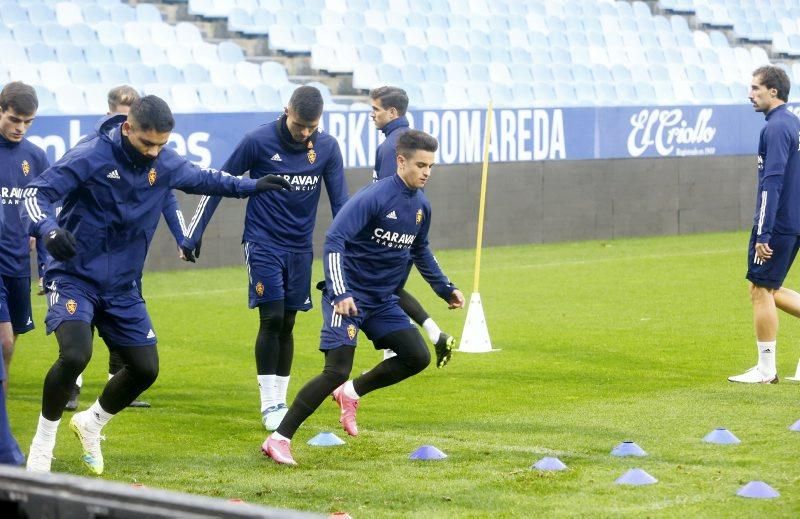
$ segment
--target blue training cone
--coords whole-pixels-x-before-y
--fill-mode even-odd
[[[629,470],[617,479],[615,483],[619,485],[631,485],[636,486],[647,485],[657,483],[658,480],[642,469],[635,468]]]
[[[706,435],[703,439],[704,442],[718,444],[738,444],[742,442],[732,433],[725,428],[720,427],[715,429]]]
[[[557,458],[553,457],[544,457],[533,465],[531,468],[536,469],[543,471],[561,471],[569,469],[562,461]]]
[[[346,443],[332,432],[322,432],[307,441],[308,445],[323,447],[327,447],[343,445]]]
[[[437,460],[447,458],[447,455],[442,451],[435,447],[431,445],[423,445],[410,454],[409,459],[414,460]]]
[[[611,455],[620,457],[633,456],[640,457],[647,456],[646,452],[634,442],[629,440],[626,440],[619,444],[611,451]]]
[[[791,431],[800,432],[800,420],[799,420],[789,427],[790,432]]]
[[[738,490],[737,495],[741,497],[765,499],[776,498],[780,496],[778,492],[765,482],[759,481],[751,481]]]

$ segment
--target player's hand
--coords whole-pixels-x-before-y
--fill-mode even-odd
[[[450,296],[449,303],[449,309],[463,308],[465,304],[465,300],[463,294],[459,289],[455,289]]]
[[[76,255],[76,240],[70,231],[61,228],[57,228],[48,232],[43,238],[45,247],[52,257],[60,261],[65,261],[70,259]]]
[[[198,240],[198,241],[193,249],[183,246],[183,245],[179,247],[180,253],[179,257],[185,261],[194,263],[199,257],[202,243],[202,239]]]
[[[334,304],[336,314],[344,316],[354,316],[358,315],[358,311],[353,298],[352,297],[348,297]]]
[[[270,174],[258,179],[256,185],[256,189],[259,193],[270,190],[281,190],[292,191],[292,186],[284,177],[277,175]]]
[[[772,258],[773,250],[769,247],[768,243],[755,243],[755,254],[757,258],[763,261],[766,261]]]

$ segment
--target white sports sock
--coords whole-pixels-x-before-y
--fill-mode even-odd
[[[286,400],[290,376],[286,376],[284,377],[275,375],[275,379],[276,397],[279,403],[286,404]]]
[[[276,431],[271,434],[272,438],[279,441],[285,441],[289,443],[291,443],[291,439],[287,438]]]
[[[261,408],[262,412],[268,408],[277,405],[279,402],[277,397],[276,380],[276,375],[257,375],[257,379],[260,392]]]
[[[35,435],[32,442],[42,446],[47,446],[52,450],[55,444],[57,432],[60,423],[60,419],[55,421],[51,421],[40,415]]]
[[[91,432],[99,433],[102,428],[107,424],[114,415],[105,411],[99,403],[99,399],[97,399],[87,411],[89,420],[88,418],[86,425]]]
[[[388,359],[396,356],[397,354],[393,350],[389,349],[384,349],[383,352],[383,360],[387,360]]]
[[[776,354],[776,341],[757,341],[757,345],[759,354],[758,368],[764,375],[771,375],[776,373],[775,352]]]
[[[77,378],[75,383],[79,388],[82,387],[83,381],[83,379],[82,374],[79,374]]]
[[[347,397],[358,400],[360,397],[356,392],[354,388],[352,380],[348,380],[344,385],[343,391]]]
[[[426,332],[428,336],[430,341],[435,344],[438,340],[441,333],[441,330],[432,318],[428,318],[423,322],[422,327]]]

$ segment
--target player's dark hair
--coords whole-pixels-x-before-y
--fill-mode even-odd
[[[324,102],[321,94],[319,90],[312,86],[305,85],[297,88],[293,93],[289,101],[289,109],[293,111],[300,120],[307,122],[316,121],[321,117],[323,110]]]
[[[438,148],[438,142],[436,138],[422,131],[414,130],[409,130],[401,135],[397,140],[396,149],[397,155],[401,155],[408,159],[418,150],[422,150],[432,152],[436,152]]]
[[[38,97],[33,87],[22,82],[18,81],[7,83],[0,93],[0,109],[5,111],[10,108],[19,115],[31,115],[36,113],[38,109]]]
[[[400,116],[405,115],[409,102],[408,96],[405,90],[398,87],[388,86],[382,86],[372,90],[369,95],[372,100],[379,100],[383,109],[395,108]]]
[[[790,80],[786,72],[780,67],[772,65],[768,65],[757,68],[752,74],[754,77],[758,77],[763,85],[768,89],[776,89],[778,98],[787,103],[788,101],[789,92],[791,87]]]
[[[133,120],[138,125],[138,129],[145,131],[149,131],[154,130],[160,133],[170,132],[173,130],[175,123],[172,113],[167,103],[157,96],[151,95],[147,95],[136,100],[132,103],[128,118]]]
[[[138,99],[140,96],[136,89],[128,85],[120,85],[109,90],[107,99],[109,110],[111,113],[118,112],[119,106],[132,106],[133,102]]]

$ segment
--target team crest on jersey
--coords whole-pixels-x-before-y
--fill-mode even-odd
[[[416,224],[419,225],[422,223],[423,219],[423,213],[422,209],[418,209],[417,213],[416,214]]]
[[[258,296],[263,296],[264,292],[264,287],[263,283],[259,281],[260,282],[257,282],[255,286],[255,290]]]
[[[155,168],[151,168],[148,174],[148,181],[151,186],[156,182],[157,174]]]
[[[347,334],[349,339],[352,340],[354,339],[357,333],[357,329],[356,328],[353,324],[349,324],[347,328]]]
[[[317,155],[314,149],[313,148],[313,143],[309,141],[308,144],[308,148],[307,157],[310,164],[314,164],[316,160]]]
[[[30,172],[30,165],[27,160],[24,160],[21,165],[22,171],[25,176],[27,176]]]
[[[75,314],[75,313],[77,309],[77,303],[74,299],[69,299],[65,304],[65,306],[69,314],[71,315]]]

